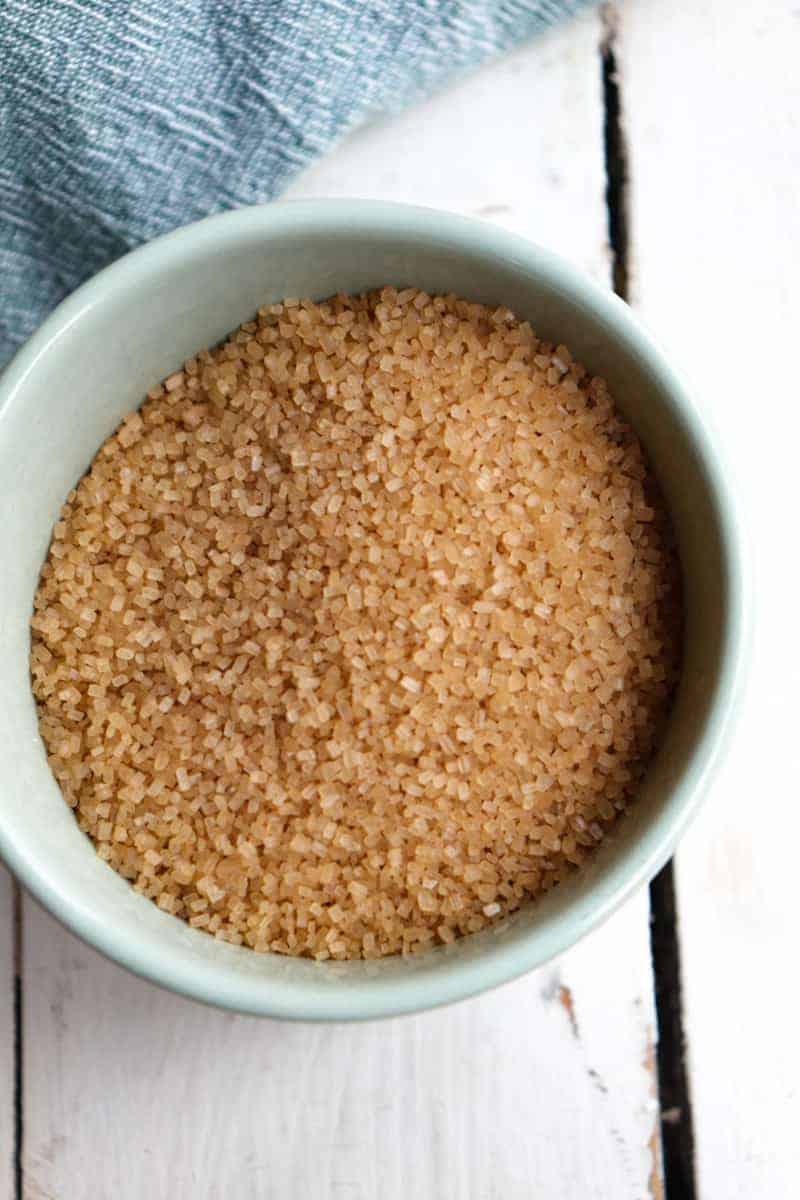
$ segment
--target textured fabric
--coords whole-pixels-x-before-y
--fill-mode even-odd
[[[86,277],[143,240],[214,211],[274,198],[302,166],[367,114],[394,109],[490,54],[529,36],[579,4],[579,0],[0,0],[0,365],[54,304]]]

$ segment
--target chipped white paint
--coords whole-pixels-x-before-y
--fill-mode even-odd
[[[144,1196],[199,1200],[493,1200],[644,1200],[659,1177],[652,1067],[653,1011],[645,893],[599,932],[556,965],[485,997],[434,1014],[360,1027],[307,1027],[254,1021],[201,1008],[137,981],[86,949],[29,902],[25,911],[24,1197],[28,1200],[140,1200]],[[598,16],[592,13],[396,119],[361,132],[298,181],[292,195],[355,194],[410,200],[484,215],[560,249],[599,277],[607,277]]]
[[[623,8],[620,66],[631,160],[635,298],[638,307],[692,377],[722,436],[738,475],[755,556],[756,606],[755,660],[747,699],[726,769],[717,780],[709,805],[678,853],[677,879],[700,1200],[789,1200],[800,1195],[800,1064],[796,813],[800,775],[798,618],[797,447],[800,437],[796,358],[800,301],[800,6],[786,1],[634,0]]]

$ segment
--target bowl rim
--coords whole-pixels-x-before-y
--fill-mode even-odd
[[[300,982],[281,988],[256,973],[231,975],[207,959],[177,963],[137,935],[118,939],[89,906],[54,884],[6,821],[0,821],[0,854],[22,885],[66,927],[121,966],[169,990],[206,1003],[241,1012],[284,1019],[349,1021],[394,1016],[428,1009],[468,997],[513,980],[559,954],[603,922],[662,867],[697,810],[727,742],[743,688],[750,644],[750,599],[746,544],[730,469],[707,417],[661,349],[628,305],[561,256],[521,236],[482,221],[431,208],[359,199],[290,200],[238,209],[208,217],[151,240],[104,268],[67,297],[18,351],[0,377],[0,414],[55,344],[107,296],[167,271],[203,251],[297,233],[336,236],[338,230],[411,239],[425,245],[446,245],[475,256],[509,260],[515,267],[579,300],[590,320],[599,320],[644,363],[678,412],[713,496],[726,572],[725,591],[726,631],[718,678],[707,723],[661,814],[608,871],[603,887],[548,921],[462,961],[454,957],[444,970],[360,980],[355,986],[316,988]]]

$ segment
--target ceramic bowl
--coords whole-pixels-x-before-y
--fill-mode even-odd
[[[495,227],[441,212],[363,201],[315,201],[238,210],[191,225],[138,249],[92,279],[63,303],[18,354],[0,385],[0,852],[26,889],[70,929],[125,967],[173,991],[234,1010],[283,1018],[352,1020],[420,1010],[480,992],[536,967],[583,936],[654,875],[671,854],[718,761],[742,676],[745,635],[742,548],[730,486],[704,421],[676,373],[626,306],[559,257]],[[542,899],[480,934],[412,957],[336,964],[264,955],[220,942],[157,909],[98,858],[61,796],[46,761],[28,679],[29,622],[37,579],[59,507],[106,437],[152,385],[252,315],[259,306],[291,295],[321,298],[335,292],[358,292],[387,283],[458,295],[511,309],[546,339],[565,343],[592,372],[603,375],[649,452],[674,517],[684,573],[687,620],[684,673],[668,731],[634,804],[587,867]]]

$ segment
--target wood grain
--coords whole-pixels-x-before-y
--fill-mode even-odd
[[[618,52],[629,152],[634,303],[694,380],[698,396],[711,412],[738,479],[753,549],[756,586],[755,655],[748,693],[726,767],[717,779],[708,807],[678,853],[677,881],[691,1089],[694,1109],[698,1194],[702,1200],[787,1200],[798,1195],[800,1172],[800,1037],[797,1032],[800,979],[797,958],[797,848],[794,832],[800,765],[797,713],[800,667],[797,645],[797,444],[800,433],[795,369],[800,267],[800,7],[777,0],[732,4],[725,0],[643,0],[623,5]]]
[[[653,1066],[654,1024],[646,894],[642,894],[602,930],[554,965],[483,998],[429,1015],[358,1027],[302,1026],[257,1021],[201,1008],[135,980],[82,946],[31,903],[25,909],[25,1200],[139,1200],[146,1195],[190,1200],[410,1200],[638,1200],[660,1194],[660,1162]],[[501,222],[565,252],[599,278],[607,278],[598,16],[592,13],[399,117],[359,132],[297,182],[290,194],[386,197],[457,209]]]

